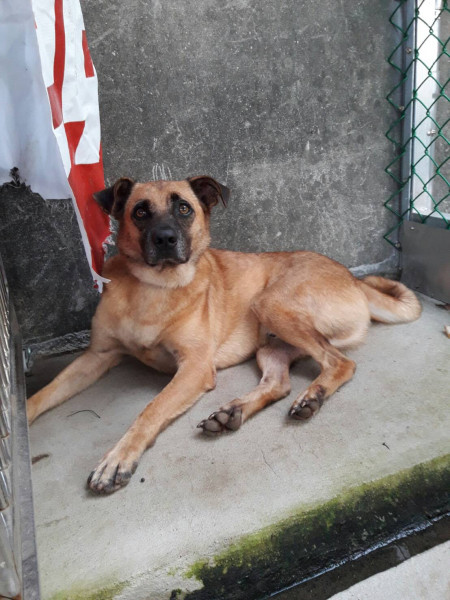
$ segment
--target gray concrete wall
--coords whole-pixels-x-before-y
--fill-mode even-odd
[[[70,199],[46,201],[23,186],[17,187],[6,184],[0,188],[0,250],[23,338],[28,343],[37,343],[87,329],[98,299],[98,294],[93,288],[92,280],[79,233],[76,217]]]
[[[391,85],[393,74],[385,59],[392,48],[391,25],[387,22],[393,4],[363,0],[328,3],[311,0],[274,2],[265,0],[235,0],[222,4],[208,0],[121,2],[106,0],[83,0],[86,27],[94,62],[99,74],[106,175],[110,181],[122,174],[148,180],[155,165],[164,165],[175,179],[202,172],[211,174],[229,186],[233,193],[228,211],[217,211],[212,230],[215,245],[248,251],[305,247],[326,253],[350,266],[378,262],[388,256],[391,248],[380,239],[391,221],[381,202],[387,197],[389,181],[382,171],[390,160],[390,148],[384,136],[392,116],[384,98]]]
[[[161,175],[161,166],[173,179],[206,172],[229,186],[233,192],[228,210],[217,208],[212,227],[213,245],[247,251],[310,249],[325,253],[351,267],[379,263],[391,256],[391,248],[381,237],[394,222],[382,203],[392,191],[392,182],[383,172],[394,153],[384,136],[392,115],[384,96],[393,85],[394,74],[385,60],[393,46],[393,30],[387,20],[395,2],[379,3],[368,0],[343,0],[329,4],[312,0],[273,2],[266,0],[231,0],[222,4],[208,0],[147,0],[82,0],[88,40],[99,78],[105,174],[108,183],[125,174],[144,181]],[[63,284],[57,294],[42,289],[42,301],[58,306],[58,324],[41,315],[38,326],[33,305],[29,305],[25,337],[47,336],[88,326],[92,305],[89,273],[75,264],[85,260],[72,226],[65,237],[66,224],[59,220],[55,234],[65,239],[60,260],[69,260],[72,279],[86,305],[74,319],[73,302]],[[22,252],[34,254],[46,251],[45,239],[37,246],[30,245]],[[41,223],[46,227],[48,216],[44,210]],[[25,195],[20,202],[25,207],[28,199]]]

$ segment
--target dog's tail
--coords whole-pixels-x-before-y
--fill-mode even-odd
[[[390,280],[377,276],[369,276],[360,281],[361,287],[368,301],[371,318],[376,321],[387,323],[402,323],[416,320],[420,316],[422,309],[421,305],[415,294],[403,284],[399,282]]]

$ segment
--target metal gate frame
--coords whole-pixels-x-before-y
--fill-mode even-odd
[[[440,31],[450,28],[450,15],[449,0],[396,0],[396,7],[390,19],[397,37],[395,48],[388,58],[389,64],[397,71],[398,81],[386,98],[396,113],[396,117],[385,136],[394,144],[396,155],[385,170],[396,183],[396,189],[385,203],[386,207],[398,217],[397,224],[386,233],[385,239],[401,251],[402,280],[411,287],[445,302],[450,302],[450,207],[444,208],[450,201],[450,155],[440,161],[436,156],[436,146],[440,143],[440,154],[450,151],[450,111],[446,114],[447,106],[450,110],[448,67],[440,61],[450,60],[450,39],[440,39]],[[442,114],[438,114],[437,103]]]

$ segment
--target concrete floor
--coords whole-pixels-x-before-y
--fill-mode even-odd
[[[450,323],[450,313],[436,308],[433,300],[423,298],[424,312],[420,320],[408,325],[373,325],[365,345],[349,354],[358,364],[355,378],[342,388],[309,424],[291,421],[286,418],[291,402],[318,371],[312,360],[297,364],[292,371],[292,395],[261,412],[237,432],[215,439],[204,438],[195,426],[223,403],[256,386],[259,374],[253,361],[218,373],[218,386],[160,436],[154,447],[146,453],[128,487],[109,497],[92,496],[85,488],[86,477],[100,458],[120,437],[138,413],[169,379],[128,358],[91,388],[38,419],[30,430],[32,456],[47,455],[32,466],[42,595],[44,600],[64,600],[113,597],[122,600],[168,600],[173,589],[192,590],[202,585],[195,579],[186,577],[186,572],[196,560],[215,555],[241,536],[279,521],[303,507],[317,506],[348,489],[448,453],[450,448],[450,341],[443,333],[443,326]],[[28,382],[30,394],[48,382],[74,355],[38,361]],[[110,590],[104,596],[92,594],[98,590]],[[100,419],[91,412],[71,413],[88,409],[96,412]]]
[[[450,542],[447,542],[408,560],[395,567],[367,579],[338,594],[334,595],[330,600],[379,600],[383,599],[396,600],[450,600]]]

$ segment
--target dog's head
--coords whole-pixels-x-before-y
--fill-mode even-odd
[[[122,177],[112,186],[93,195],[95,199],[104,211],[119,221],[119,230],[117,242],[119,251],[131,260],[159,271],[168,270],[191,261],[195,263],[209,244],[209,218],[211,209],[221,200],[226,206],[230,191],[209,176],[198,176],[181,181],[156,181],[145,183],[138,183],[128,178]]]

